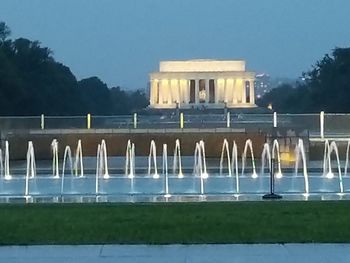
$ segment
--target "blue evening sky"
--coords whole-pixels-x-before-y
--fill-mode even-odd
[[[4,21],[12,28],[12,38],[23,37],[38,41],[52,49],[57,60],[69,66],[78,79],[97,75],[110,86],[119,86],[130,89],[146,88],[149,72],[156,71],[160,60],[207,58],[230,59],[241,58],[246,60],[248,69],[258,72],[267,72],[273,77],[298,77],[326,53],[330,52],[335,47],[350,46],[350,0],[169,0],[0,0],[0,20]]]

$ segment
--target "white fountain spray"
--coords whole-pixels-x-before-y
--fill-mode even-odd
[[[282,178],[283,174],[282,175],[281,164],[280,153],[278,140],[276,139],[274,139],[272,149],[272,159],[275,161],[277,156],[277,161],[278,169],[277,173],[275,173],[276,178]]]
[[[298,171],[298,165],[300,160],[302,160],[303,164],[303,172],[305,189],[305,193],[308,194],[309,194],[309,190],[308,173],[307,171],[306,156],[303,141],[302,139],[299,139],[295,149],[296,160],[295,165],[295,174],[297,177]]]
[[[156,157],[157,159],[156,152],[156,145],[153,139],[150,144],[150,148],[148,160],[148,173],[149,177],[151,175],[151,171],[152,161],[153,160],[154,167],[154,171],[153,178],[158,180],[159,176],[157,169],[157,162]]]
[[[331,156],[332,152],[334,152],[336,156],[337,163],[338,173],[339,182],[340,192],[343,193],[343,182],[342,177],[340,164],[339,155],[338,149],[336,144],[334,141],[329,144],[328,143],[327,139],[327,147],[325,147],[326,153],[325,151],[324,162],[324,174],[328,167],[328,171],[326,175],[326,176],[328,179],[332,179],[334,177],[334,173],[332,172],[331,161]]]
[[[238,164],[238,151],[237,146],[234,140],[233,143],[231,158],[232,158],[231,163],[231,172],[232,170],[235,175],[236,181],[236,192],[238,195],[239,191],[239,181]]]
[[[270,147],[268,143],[264,143],[263,150],[261,156],[261,162],[262,160],[261,169],[261,175],[263,175],[265,171],[265,163],[267,159],[267,163],[269,172],[271,172],[271,158]]]
[[[277,171],[274,175],[275,177],[279,179],[282,178],[281,165],[279,148],[279,144],[277,139],[273,139],[272,152],[268,143],[265,143],[263,148],[262,155],[261,160],[262,158],[261,174],[263,174],[265,169],[265,164],[267,158],[269,172],[271,172],[271,168],[272,160],[276,160],[277,158]]]
[[[28,144],[27,156],[26,157],[27,161],[27,165],[25,183],[25,195],[26,197],[29,196],[29,180],[30,178],[34,178],[36,175],[36,167],[35,160],[34,147],[32,141],[29,141]]]
[[[194,154],[194,159],[193,174],[196,176],[201,176],[202,170],[202,163],[201,150],[200,146],[198,142],[196,142],[196,144]]]
[[[203,139],[198,143],[197,141],[194,156],[194,171],[195,175],[199,175],[200,177],[200,190],[202,196],[204,193],[204,179],[208,179],[208,175],[206,165],[205,147]]]
[[[181,154],[180,143],[179,139],[176,139],[175,144],[174,156],[173,161],[173,174],[176,175],[176,171],[178,168],[178,178],[183,178],[184,176],[182,171],[182,167]]]
[[[320,136],[323,140],[324,136],[324,111],[321,111],[320,114]]]
[[[0,175],[2,180],[4,175],[4,171],[3,158],[2,149],[0,149]]]
[[[207,168],[206,164],[206,160],[205,145],[203,140],[200,140],[199,144],[202,152],[202,153],[201,157],[202,155],[203,167],[203,173],[201,175],[204,179],[208,178]]]
[[[135,174],[135,146],[133,142],[132,144],[130,140],[128,140],[127,145],[126,152],[125,171],[125,175],[129,177],[130,179],[134,178]]]
[[[106,145],[105,140],[102,140],[100,145],[99,143],[98,146],[97,150],[96,167],[95,186],[95,194],[98,195],[99,191],[99,178],[101,177],[104,179],[108,179],[110,178],[108,170],[107,155],[107,149]]]
[[[106,144],[105,140],[102,140],[100,146],[100,150],[98,155],[97,156],[97,163],[99,176],[103,177],[104,179],[108,179],[110,178],[108,169],[108,165],[107,150]]]
[[[71,177],[73,174],[73,166],[71,150],[69,146],[66,146],[65,148],[63,160],[62,172],[61,183],[61,195],[63,195],[64,189],[64,182],[65,174],[66,164],[68,161],[69,165]]]
[[[348,175],[347,174],[347,172],[349,164],[349,156],[350,144],[350,140],[348,140],[347,145],[346,154],[346,158],[344,172],[344,176]]]
[[[84,175],[83,161],[82,152],[82,147],[81,140],[78,140],[78,142],[75,154],[74,167],[75,174],[77,177],[80,169],[80,173],[79,177],[83,177]]]
[[[323,176],[330,177],[332,177],[332,173],[331,172],[328,176],[326,173],[327,173],[327,164],[328,164],[328,167],[332,166],[331,165],[330,161],[331,162],[330,158],[328,158],[328,154],[330,150],[330,145],[328,140],[326,138],[324,146],[324,150],[323,167]],[[326,163],[328,162],[330,163]]]
[[[100,160],[101,150],[101,146],[102,145],[98,144],[97,151],[97,155],[96,168],[95,185],[95,192],[96,196],[98,195],[99,191],[99,183],[100,171],[101,173],[100,168]]]
[[[167,144],[163,144],[163,148],[162,163],[162,175],[164,176],[165,180],[165,186],[164,184],[165,190],[165,197],[167,198],[171,197],[170,193],[169,192],[169,186],[168,169],[168,165],[167,158],[168,160],[167,153]]]
[[[222,151],[221,150],[220,165],[220,175],[222,175],[224,162],[225,152],[226,152],[227,159],[228,175],[230,177],[232,176],[231,165],[230,154],[229,150],[229,146],[228,142],[225,137],[223,142]]]
[[[53,139],[52,144],[51,142],[52,158],[52,174],[54,178],[59,178],[59,167],[58,150],[58,143],[57,139]]]
[[[69,163],[69,167],[71,175],[73,175],[73,166],[72,155],[70,146],[66,146],[65,149],[63,159],[62,172],[62,176],[66,175],[65,174],[65,171],[67,162]]]
[[[194,156],[194,167],[193,171],[195,175],[199,175],[200,177],[204,179],[208,178],[208,175],[206,166],[205,147],[204,142],[202,139],[201,141],[196,143],[196,146]]]
[[[30,141],[28,142],[27,159],[27,164],[26,175],[31,178],[34,178],[36,175],[36,167],[35,158],[34,147],[32,141]]]
[[[256,172],[254,156],[252,142],[250,139],[247,139],[245,145],[242,157],[242,175],[244,175],[245,165],[247,157],[247,152],[249,148],[251,156],[252,164],[252,178],[257,178],[258,176]]]
[[[9,158],[10,160],[9,155],[9,142],[7,141],[5,141],[5,148],[4,165],[4,176],[5,180],[9,180],[13,177],[10,174],[10,165]]]

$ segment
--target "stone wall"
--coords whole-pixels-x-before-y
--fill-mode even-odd
[[[233,139],[237,142],[239,156],[243,151],[245,141],[250,138],[253,142],[254,152],[255,156],[259,158],[265,141],[265,135],[260,133],[246,133],[238,130],[228,129],[194,129],[182,130],[178,129],[168,130],[161,130],[157,129],[151,130],[124,130],[126,131],[107,129],[109,130],[53,130],[18,132],[8,132],[2,135],[2,147],[7,139],[10,145],[10,158],[16,160],[25,159],[27,149],[28,141],[33,141],[35,151],[36,159],[51,159],[51,143],[53,139],[57,139],[59,143],[59,153],[62,157],[65,146],[69,145],[74,153],[78,140],[81,139],[84,156],[96,156],[97,146],[102,139],[106,139],[108,156],[125,156],[126,146],[129,139],[135,143],[136,156],[144,156],[149,154],[149,148],[151,140],[155,140],[157,147],[157,155],[161,155],[162,147],[164,143],[168,144],[168,154],[172,155],[175,144],[175,140],[179,139],[181,143],[181,151],[183,156],[192,156],[194,153],[195,143],[202,139],[205,143],[206,155],[209,157],[220,158],[223,141],[226,138],[230,144],[230,151],[231,151]]]

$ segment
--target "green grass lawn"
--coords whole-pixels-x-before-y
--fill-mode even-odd
[[[284,242],[350,242],[350,202],[346,201],[322,202],[285,202],[232,202],[210,203],[170,203],[148,204],[23,204],[0,205],[0,245],[17,244],[94,244],[109,243],[132,244],[207,243],[255,243]]]

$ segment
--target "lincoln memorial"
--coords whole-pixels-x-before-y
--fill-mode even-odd
[[[159,72],[154,72],[150,74],[150,107],[160,109],[183,108],[243,108],[256,107],[255,102],[254,88],[255,72],[246,71],[245,60],[188,60],[186,61],[160,61]]]

